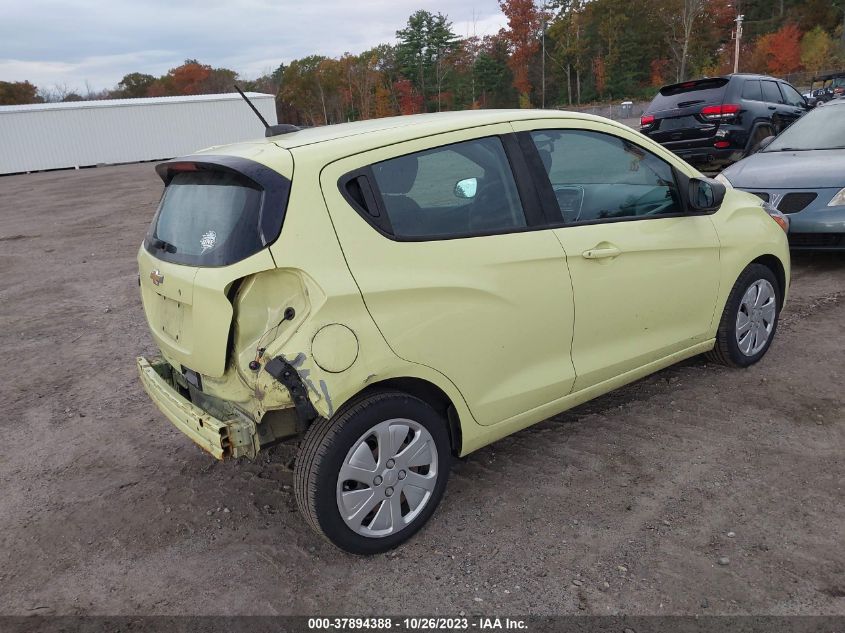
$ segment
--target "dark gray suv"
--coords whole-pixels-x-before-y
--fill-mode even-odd
[[[705,168],[717,168],[739,160],[766,137],[776,135],[804,114],[810,107],[805,98],[787,82],[768,76],[748,74],[734,74],[725,76],[693,80],[662,87],[642,115],[640,131],[692,164]]]

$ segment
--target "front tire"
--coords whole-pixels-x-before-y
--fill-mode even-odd
[[[402,392],[390,391],[368,396],[341,411],[331,419],[319,419],[308,429],[296,461],[294,484],[297,502],[301,513],[315,530],[339,548],[354,554],[375,554],[394,548],[411,537],[427,522],[442,498],[448,477],[450,464],[450,448],[446,422],[425,402]]]
[[[743,270],[730,293],[721,317],[714,349],[706,354],[707,359],[731,367],[747,367],[759,361],[768,350],[776,333],[782,299],[779,284],[771,269],[761,264],[752,263]]]

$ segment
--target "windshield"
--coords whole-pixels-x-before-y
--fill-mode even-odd
[[[816,108],[793,124],[779,135],[763,152],[770,152],[796,150],[801,151],[845,148],[845,107],[841,105],[827,105]]]

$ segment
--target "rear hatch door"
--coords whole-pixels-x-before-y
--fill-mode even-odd
[[[279,237],[289,194],[293,167],[290,152],[271,145],[272,151],[243,148],[234,155],[197,155],[160,164],[156,168],[166,185],[160,204],[138,256],[142,302],[153,337],[168,360],[202,375],[219,378],[225,372],[233,313],[232,297],[240,279],[256,273],[274,268],[275,264],[268,247]]]
[[[648,128],[643,130],[649,137],[660,143],[709,139],[715,135],[719,125],[718,121],[709,120],[702,115],[702,109],[711,106],[719,106],[723,104],[728,79],[719,77],[685,82],[662,87],[643,115],[654,116],[654,121]]]

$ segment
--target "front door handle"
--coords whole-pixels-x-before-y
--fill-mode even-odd
[[[617,247],[604,247],[602,248],[594,248],[583,252],[582,255],[585,259],[599,259],[616,257],[622,253]]]

